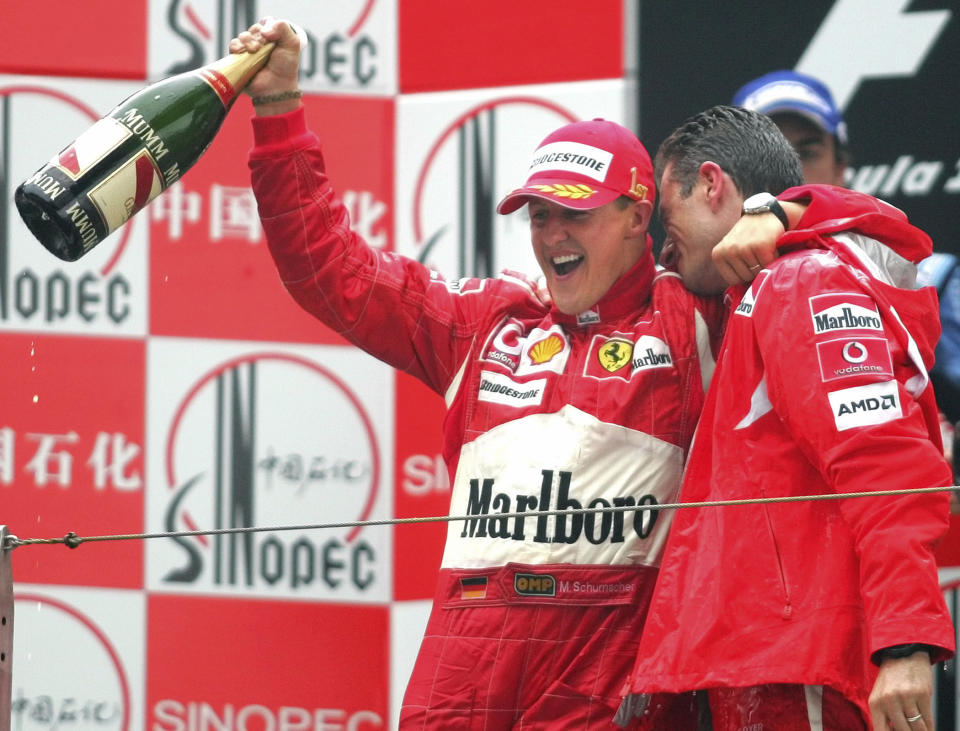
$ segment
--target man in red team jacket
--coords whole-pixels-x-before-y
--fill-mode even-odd
[[[916,263],[931,253],[931,240],[894,207],[832,186],[800,186],[779,195],[745,195],[752,169],[772,162],[762,142],[769,119],[735,107],[716,107],[689,119],[663,143],[656,158],[661,213],[678,269],[687,284],[702,293],[721,292],[726,282],[750,282],[728,292],[733,310],[685,474],[682,499],[688,502],[938,487],[953,484],[942,454],[936,408],[927,372],[939,330],[934,291],[914,289]],[[859,728],[931,730],[932,664],[953,656],[953,629],[939,586],[932,548],[948,527],[948,493],[938,493],[679,510],[675,516],[633,673],[625,690],[631,694],[701,690],[715,731],[754,729],[847,731]],[[753,217],[767,221],[778,215],[786,232],[778,244],[781,255],[776,261],[722,253],[712,267],[709,254],[734,221]],[[626,717],[643,705],[632,695],[621,709]],[[803,217],[789,200],[808,204]]]

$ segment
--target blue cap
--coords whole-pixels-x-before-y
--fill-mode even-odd
[[[735,94],[731,103],[767,115],[785,112],[794,113],[805,117],[836,138],[843,145],[847,144],[846,125],[829,89],[820,81],[810,76],[791,70],[782,70],[769,73],[745,84]]]

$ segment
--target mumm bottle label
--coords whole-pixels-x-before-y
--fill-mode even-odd
[[[228,109],[234,100],[237,92],[235,88],[224,75],[212,68],[203,68],[198,71],[199,76],[208,83],[217,95],[224,107]]]

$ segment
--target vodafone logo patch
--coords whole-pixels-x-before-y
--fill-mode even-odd
[[[893,368],[887,340],[883,338],[842,338],[817,343],[817,352],[822,380],[826,382],[847,377],[867,375],[893,376]]]

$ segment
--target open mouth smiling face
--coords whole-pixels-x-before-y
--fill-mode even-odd
[[[563,276],[575,270],[584,260],[583,255],[569,254],[551,258],[551,262],[554,270],[558,276]]]
[[[535,255],[544,273],[554,304],[565,314],[579,314],[593,307],[610,289],[616,281],[634,265],[643,249],[637,244],[631,209],[615,201],[592,209],[572,209],[551,201],[532,198],[529,202],[531,237]]]

